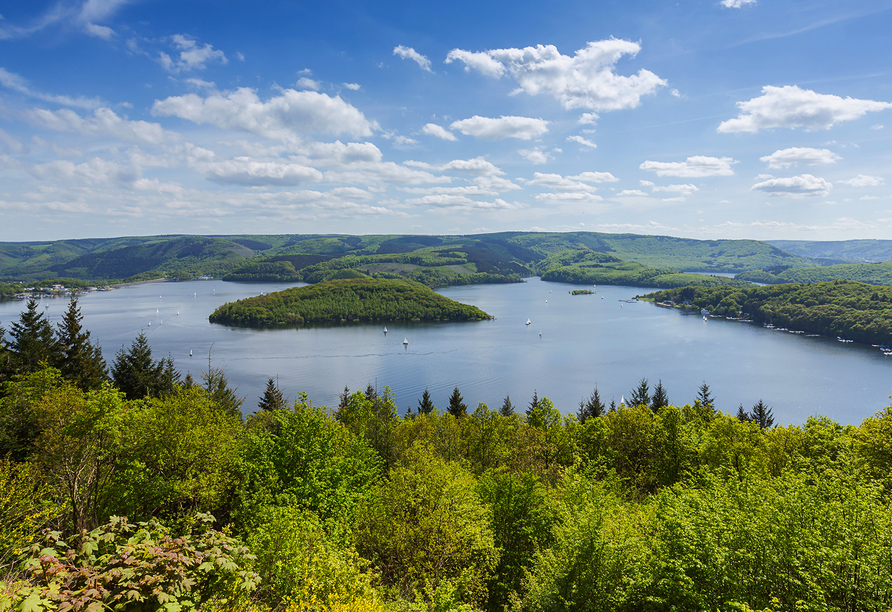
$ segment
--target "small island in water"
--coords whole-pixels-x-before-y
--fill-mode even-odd
[[[317,323],[415,321],[476,321],[494,318],[476,307],[451,300],[416,282],[386,279],[351,278],[327,281],[303,287],[297,287],[222,305],[209,316],[210,322],[243,327],[286,327]]]

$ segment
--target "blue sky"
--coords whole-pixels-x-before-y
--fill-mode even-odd
[[[222,0],[104,0],[46,1],[0,3],[0,241],[13,241],[179,233],[472,233],[511,230],[632,232],[690,237],[827,240],[892,237],[892,0],[839,3],[778,0],[552,2],[238,2]]]

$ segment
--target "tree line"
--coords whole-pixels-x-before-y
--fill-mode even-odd
[[[4,356],[10,366],[0,399],[0,559],[3,569],[0,609],[51,610],[443,611],[696,610],[886,610],[892,602],[891,406],[853,427],[816,416],[801,425],[774,426],[770,407],[763,401],[737,415],[721,413],[706,382],[688,404],[673,404],[664,385],[643,379],[619,401],[606,403],[597,387],[567,416],[538,393],[516,405],[508,394],[498,407],[469,406],[456,386],[446,406],[436,407],[426,390],[409,413],[401,415],[388,389],[342,390],[337,406],[319,408],[301,393],[289,401],[272,377],[254,413],[243,418],[237,394],[211,366],[199,382],[182,379],[169,359],[155,359],[143,335],[118,352],[108,375],[97,385],[65,373],[64,360],[34,360],[24,353],[62,337],[61,325],[47,334],[40,308],[29,306],[9,331]],[[40,343],[20,343],[31,328],[43,329]]]

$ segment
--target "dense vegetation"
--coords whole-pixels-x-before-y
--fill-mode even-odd
[[[810,241],[778,240],[766,241],[770,244],[789,253],[818,261],[832,263],[854,263],[892,261],[892,240],[860,239],[862,240],[832,241]]]
[[[48,329],[37,310],[9,326],[15,331],[0,347],[3,384],[0,416],[0,610],[170,610],[276,612],[675,611],[715,610],[745,612],[887,610],[892,604],[892,510],[892,406],[854,427],[813,416],[805,424],[776,426],[765,402],[731,416],[714,410],[715,400],[704,382],[695,398],[673,403],[661,382],[652,391],[645,379],[629,394],[629,405],[605,405],[597,388],[580,401],[578,414],[565,416],[546,398],[536,396],[518,411],[507,395],[497,411],[481,403],[470,410],[456,387],[447,407],[435,408],[426,392],[409,415],[400,416],[388,390],[344,391],[336,408],[315,407],[304,395],[286,404],[273,384],[246,420],[219,370],[205,373],[202,384],[180,378],[168,364],[154,360],[143,337],[118,353],[110,380],[75,380],[67,359],[91,356],[89,337],[53,367],[41,356],[58,355],[71,331]],[[124,393],[127,379],[148,383]],[[77,304],[71,304],[69,321],[78,321]]]
[[[550,256],[539,265],[542,280],[578,284],[598,284],[627,285],[645,287],[680,287],[693,285],[710,287],[715,286],[725,286],[740,287],[751,286],[750,282],[724,277],[698,274],[682,273],[675,270],[649,268],[639,263],[621,260],[613,256],[584,249],[565,251]]]
[[[821,283],[774,285],[748,289],[687,287],[656,292],[648,296],[659,302],[669,302],[708,310],[713,314],[750,319],[783,327],[874,344],[892,345],[892,288],[842,281]]]
[[[428,287],[410,281],[361,278],[345,278],[282,291],[225,304],[209,316],[211,322],[238,326],[259,327],[291,326],[311,323],[413,321],[478,321],[492,317],[474,306],[462,304],[436,293]]]
[[[841,264],[818,267],[811,267],[770,271],[752,271],[739,274],[735,277],[754,282],[770,284],[789,283],[814,283],[838,280],[854,281],[876,285],[892,286],[892,261],[885,261],[876,263]]]

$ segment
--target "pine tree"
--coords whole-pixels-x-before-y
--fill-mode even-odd
[[[203,389],[208,398],[212,400],[217,406],[227,413],[241,417],[241,407],[245,398],[237,396],[237,387],[233,389],[229,385],[224,368],[213,367],[211,363],[211,351],[209,351],[208,358],[208,370],[202,373],[202,379],[204,383]]]
[[[506,396],[503,401],[503,403],[499,410],[499,414],[503,416],[508,417],[512,416],[516,413],[515,408],[510,399],[510,394],[506,394]]]
[[[668,396],[660,379],[657,386],[655,387],[653,395],[651,399],[651,408],[653,412],[657,413],[660,409],[669,405]]]
[[[111,369],[112,379],[115,384],[125,395],[129,399],[140,399],[150,396],[155,397],[172,393],[175,389],[181,375],[175,370],[172,358],[163,358],[157,361],[152,360],[152,353],[145,332],[140,332],[128,350],[125,351],[123,346],[117,353]]]
[[[617,410],[617,406],[615,401],[612,397],[611,402],[608,411],[610,413],[615,413]]]
[[[641,405],[646,406],[650,406],[649,384],[647,378],[642,378],[637,388],[633,390],[630,396],[628,404],[630,406],[637,406]]]
[[[258,404],[259,409],[269,411],[279,410],[285,407],[285,398],[275,379],[270,377],[267,381],[266,388]]]
[[[535,411],[539,404],[539,398],[538,400],[537,390],[534,389],[534,394],[526,412],[527,417],[529,417],[531,413]]]
[[[750,416],[752,420],[759,424],[759,428],[766,429],[772,427],[774,423],[773,411],[760,398],[756,404],[754,405]]]
[[[460,417],[467,414],[467,407],[464,403],[463,398],[457,386],[456,385],[449,399],[449,404],[447,411],[455,417]]]
[[[435,408],[430,395],[428,389],[425,389],[420,400],[418,400],[418,413],[419,415],[432,413]]]
[[[40,369],[43,363],[50,365],[58,363],[60,351],[51,327],[43,312],[39,312],[39,305],[35,297],[30,297],[25,310],[21,313],[18,321],[13,323],[9,331],[11,338],[8,347],[13,353],[12,360],[14,370],[20,374],[34,372]]]
[[[372,402],[376,401],[378,396],[376,387],[371,381],[367,384],[367,388],[365,394],[366,399]]]
[[[701,405],[707,407],[714,408],[714,397],[711,395],[709,387],[705,381],[699,387],[697,396],[694,401],[699,401]]]
[[[580,401],[580,408],[577,417],[580,423],[584,423],[589,418],[596,418],[605,414],[605,406],[602,401],[596,386],[588,398]]]
[[[736,415],[736,417],[739,421],[744,422],[752,420],[752,416],[745,410],[742,403],[741,403],[738,408]]]
[[[83,317],[80,311],[77,297],[72,294],[67,311],[58,325],[56,330],[59,353],[56,364],[65,378],[72,381],[80,388],[84,390],[97,390],[108,377],[107,367],[99,346],[92,343],[90,339],[90,332],[81,325]]]

